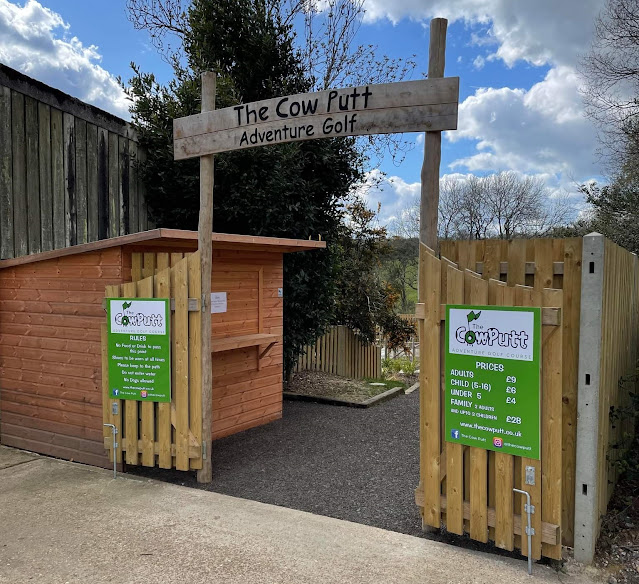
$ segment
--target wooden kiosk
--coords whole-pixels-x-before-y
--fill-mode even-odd
[[[117,461],[184,470],[201,468],[203,456],[210,457],[202,438],[201,384],[199,372],[200,320],[199,267],[200,259],[196,232],[162,229],[148,231],[0,262],[0,443],[58,457],[104,467],[110,466],[112,438],[110,429],[102,426],[106,421],[118,427]],[[218,234],[212,234],[212,292],[226,292],[227,311],[211,314],[211,350],[214,354],[211,419],[214,440],[280,418],[282,410],[283,253],[325,248],[325,242]],[[168,297],[172,299],[172,403],[166,404],[110,399],[102,370],[106,362],[104,296]]]

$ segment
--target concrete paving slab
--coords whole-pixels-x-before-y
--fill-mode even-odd
[[[41,457],[29,462],[0,470],[0,584],[36,582],[43,584],[130,583],[281,583],[362,583],[477,584],[502,582],[512,584],[536,582],[579,584],[598,582],[587,572],[559,575],[549,567],[536,566],[533,579],[526,574],[525,562],[469,551],[432,541],[359,524],[151,480],[120,475],[115,481],[107,470]]]
[[[0,445],[0,470],[6,468],[34,460],[38,458],[38,455]]]

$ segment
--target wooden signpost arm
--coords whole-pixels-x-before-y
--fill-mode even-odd
[[[441,131],[425,131],[424,160],[421,173],[420,238],[420,242],[437,252],[437,237],[439,190],[439,176],[441,157]],[[430,24],[429,67],[428,76],[429,79],[444,77],[445,57],[447,20],[442,18],[434,18]]]
[[[198,231],[198,248],[200,252],[201,270],[201,289],[202,293],[201,306],[201,343],[202,425],[202,443],[204,450],[202,469],[197,472],[197,480],[200,484],[212,481],[211,447],[212,443],[212,367],[211,344],[211,283],[212,261],[213,199],[214,173],[214,154],[200,156],[200,205]],[[215,110],[216,76],[214,72],[204,72],[202,76],[202,112]]]

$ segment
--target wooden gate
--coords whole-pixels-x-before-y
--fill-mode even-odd
[[[416,503],[421,507],[424,526],[443,527],[449,532],[461,535],[467,532],[472,539],[484,542],[493,541],[497,547],[508,550],[520,549],[523,555],[528,554],[526,532],[525,497],[513,493],[513,487],[529,491],[534,509],[531,522],[536,534],[532,537],[532,556],[537,559],[543,556],[561,559],[562,477],[562,342],[561,327],[563,294],[561,290],[535,288],[524,286],[510,286],[498,280],[483,280],[479,274],[467,269],[463,270],[445,258],[439,259],[426,246],[420,245],[420,301],[416,309],[421,346],[420,357],[420,484],[416,491]],[[445,370],[444,354],[445,304],[468,304],[506,306],[542,306],[541,441],[541,460],[535,460],[446,442],[443,405]],[[526,467],[534,467],[535,485],[525,484]]]
[[[208,454],[202,449],[201,344],[199,299],[201,295],[200,261],[199,251],[192,254],[158,253],[132,255],[132,279],[145,278],[125,284],[106,287],[106,297],[171,298],[171,403],[142,402],[131,400],[119,400],[109,397],[108,378],[107,324],[102,324],[103,423],[114,424],[117,429],[118,447],[115,454],[116,461],[134,465],[153,466],[183,470],[201,469],[203,456]],[[112,436],[110,427],[104,427],[104,445],[109,451],[110,460],[113,460]]]

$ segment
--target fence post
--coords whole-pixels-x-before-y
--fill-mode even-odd
[[[588,564],[592,562],[599,529],[599,489],[607,486],[599,484],[598,475],[600,466],[599,451],[600,370],[601,358],[603,293],[604,283],[604,237],[597,233],[591,233],[583,238],[578,382],[576,449],[575,508],[574,533],[574,556],[577,561]]]

